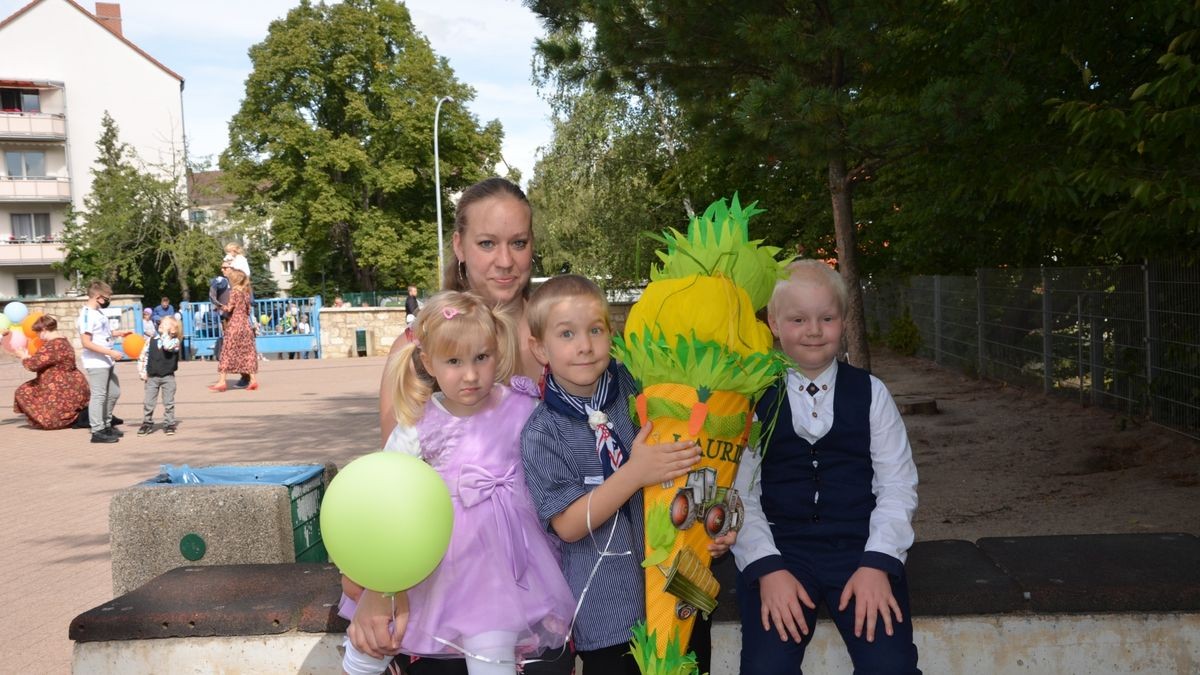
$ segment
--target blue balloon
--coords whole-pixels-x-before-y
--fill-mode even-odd
[[[4,309],[3,313],[11,322],[15,324],[19,323],[26,318],[29,313],[27,306],[23,302],[16,301],[7,304]]]

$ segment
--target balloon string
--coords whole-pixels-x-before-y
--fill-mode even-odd
[[[567,636],[572,634],[586,596],[603,560],[607,557],[620,557],[632,555],[632,551],[612,552],[610,549],[620,515],[619,511],[613,515],[613,522],[603,548],[598,545],[592,525],[591,512],[591,503],[593,491],[588,491],[585,517],[589,537],[597,551],[598,557],[587,579],[574,609]],[[436,636],[430,636],[434,641],[460,652],[464,657],[492,664],[521,666],[542,661],[555,661],[566,653],[570,644],[569,639],[565,642],[553,659],[540,658],[534,659],[496,659],[476,654],[453,642]],[[393,616],[395,615],[394,596],[393,597]]]

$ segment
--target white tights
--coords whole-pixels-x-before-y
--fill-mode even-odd
[[[493,631],[465,639],[463,646],[470,654],[481,658],[466,657],[466,663],[469,675],[516,675],[515,656],[516,634],[509,632]],[[348,675],[380,675],[386,668],[392,657],[377,659],[356,650],[347,635],[343,641],[345,651],[342,663],[343,671]],[[495,663],[489,661],[500,661]]]

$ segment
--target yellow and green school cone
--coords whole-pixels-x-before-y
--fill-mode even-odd
[[[714,538],[741,527],[742,503],[733,485],[741,453],[753,433],[753,407],[759,396],[785,370],[784,362],[773,352],[771,331],[756,315],[766,304],[788,261],[775,258],[780,250],[748,239],[748,219],[760,211],[753,203],[743,208],[736,193],[729,204],[722,198],[690,222],[686,235],[671,229],[660,238],[667,250],[657,252],[662,264],[651,269],[651,281],[627,318],[624,335],[616,337],[613,356],[624,362],[640,385],[640,393],[631,406],[640,423],[653,422],[650,443],[695,438],[704,452],[701,462],[686,476],[644,489],[646,543],[645,547],[646,625],[638,628],[639,664],[644,675],[688,673],[684,656],[697,612],[710,613],[716,606],[718,584],[708,568],[712,559],[706,547]]]

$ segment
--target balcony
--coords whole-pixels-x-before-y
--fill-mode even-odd
[[[67,203],[71,201],[70,186],[69,179],[52,177],[38,178],[22,178],[0,177],[0,201],[7,202],[52,202]]]
[[[60,243],[50,240],[44,240],[28,242],[9,238],[0,238],[0,266],[41,265],[47,265],[62,261],[65,255]]]
[[[0,140],[41,141],[54,141],[61,142],[66,140],[66,129],[64,116],[60,114],[15,112],[0,112]]]

